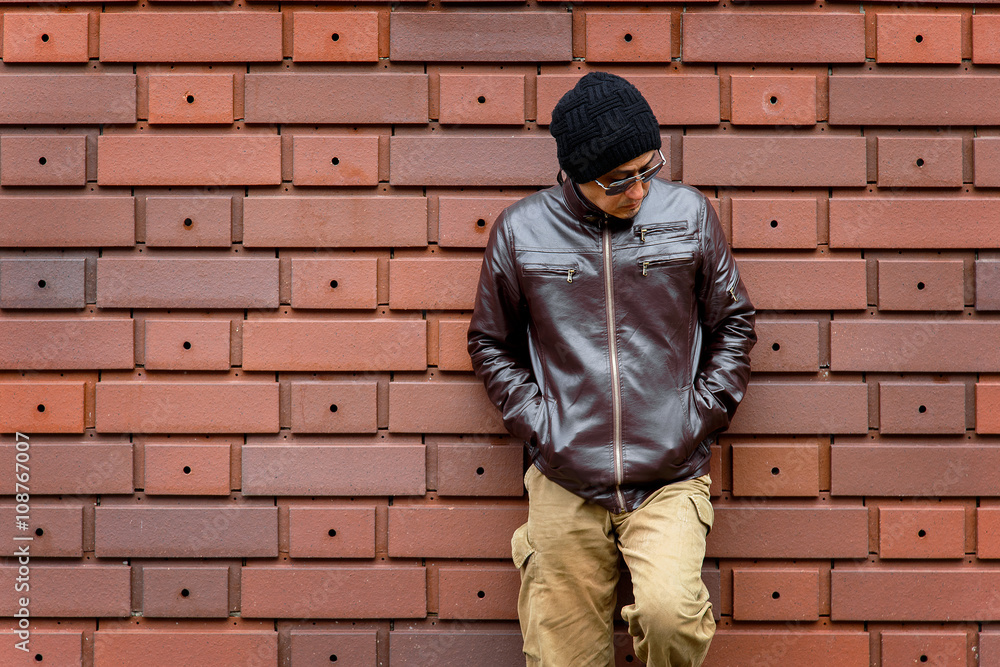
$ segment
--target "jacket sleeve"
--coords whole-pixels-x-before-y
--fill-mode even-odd
[[[711,204],[705,198],[702,220],[702,263],[698,278],[699,315],[703,333],[703,344],[699,363],[694,380],[694,393],[702,423],[699,440],[721,430],[726,429],[745,393],[750,375],[749,354],[757,339],[754,328],[755,310],[742,281],[717,215]]]
[[[544,413],[542,395],[531,366],[528,350],[528,320],[526,304],[521,293],[504,213],[500,214],[491,231],[482,264],[473,313],[468,332],[468,349],[476,375],[483,381],[490,399],[500,410],[505,427],[514,436],[537,445],[535,419]]]

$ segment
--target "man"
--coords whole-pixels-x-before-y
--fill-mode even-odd
[[[627,80],[600,71],[585,75],[555,106],[550,127],[567,180],[509,206],[496,221],[487,244],[468,340],[472,363],[512,435],[525,441],[532,462],[525,475],[530,517],[512,537],[512,556],[522,578],[518,607],[527,664],[549,667],[613,666],[612,623],[620,552],[631,573],[635,602],[622,608],[637,656],[651,667],[701,665],[716,627],[700,571],[714,515],[709,498],[710,443],[727,426],[744,394],[749,376],[748,354],[755,342],[753,310],[715,212],[705,197],[691,187],[652,179],[664,163],[658,124],[644,97]]]

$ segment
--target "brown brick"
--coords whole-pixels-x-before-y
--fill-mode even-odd
[[[242,613],[243,618],[422,618],[426,616],[426,576],[424,567],[401,566],[385,567],[286,567],[244,566],[241,573]]]
[[[0,138],[0,186],[83,186],[86,181],[86,136],[82,134],[70,135],[7,135]]]
[[[19,553],[17,549],[28,546],[31,557],[83,557],[83,505],[56,505],[40,502],[31,497],[27,521],[30,527],[26,530],[20,530],[15,527],[15,518],[26,514],[15,510],[14,497],[0,505],[0,518],[3,522],[3,539],[0,548],[0,554],[13,557]],[[34,485],[30,482],[17,490],[22,493],[26,487],[34,493]],[[34,468],[34,460],[29,463],[29,468]],[[30,541],[16,538],[29,537]],[[21,467],[20,472],[27,471]]]
[[[126,565],[45,565],[32,562],[30,568],[29,610],[32,617],[130,617],[130,567]],[[0,585],[13,592],[18,570],[17,565],[0,566]],[[0,600],[0,615],[11,617],[18,608],[18,598],[11,594]]]
[[[291,382],[291,431],[298,433],[374,433],[377,429],[377,384],[373,382]]]
[[[136,74],[101,73],[97,74],[25,74],[4,66],[0,71],[0,124],[74,124],[87,124],[136,123]]]
[[[666,12],[603,12],[591,11],[585,13],[586,57],[587,62],[670,62],[672,49],[671,30],[671,14]]]
[[[8,319],[0,322],[0,368],[17,370],[66,369],[131,369],[134,364],[132,321],[128,318],[102,319]]]
[[[84,429],[84,382],[43,383],[35,381],[18,383],[0,383],[0,433],[82,433]]]
[[[369,371],[398,370],[422,370],[426,368],[426,322],[422,320],[326,320],[320,321],[247,321],[244,326],[243,368],[247,370],[283,370],[331,371],[346,370]]]
[[[293,60],[297,62],[377,62],[379,58],[378,49],[379,33],[377,12],[318,12],[296,11],[291,13],[292,19]]]
[[[245,444],[242,448],[242,491],[244,495],[297,496],[351,496],[408,495],[423,496],[426,490],[425,446],[421,444],[401,445],[360,444],[356,445],[295,445]]]
[[[154,630],[127,630],[123,631],[101,630],[94,633],[94,661],[96,665],[115,665],[119,667],[171,667],[181,664],[210,664],[214,667],[241,667],[259,661],[263,664],[278,664],[278,636],[276,632],[267,631],[243,632],[230,629],[219,631],[187,630],[176,632],[158,628]]]
[[[5,12],[3,23],[3,61],[8,63],[88,62],[88,13],[27,13]]]
[[[993,434],[1000,433],[1000,384],[980,382],[976,384],[976,432]]]
[[[879,506],[879,557],[885,559],[962,558],[965,554],[965,511],[962,507],[931,508],[887,507]]]
[[[682,59],[687,62],[817,62],[822,63],[863,62],[865,58],[864,37],[864,18],[861,14],[788,12],[782,13],[707,13],[685,12],[682,21]]]
[[[554,138],[547,136],[473,137],[443,136],[397,136],[390,137],[390,184],[395,185],[457,186],[464,185],[522,186],[551,185],[558,170]],[[518,169],[512,169],[511,164],[516,164]]]
[[[520,586],[520,577],[518,572],[511,564],[504,567],[441,567],[439,571],[439,617],[445,619],[483,619],[518,620],[517,603]]]
[[[243,242],[246,247],[411,247],[427,245],[427,201],[425,197],[249,197],[244,200],[244,227]]]
[[[195,444],[146,443],[143,448],[144,466],[144,492],[148,495],[228,495],[230,491],[230,445],[203,442]]]
[[[877,63],[938,63],[959,64],[962,59],[962,17],[959,13],[949,14],[896,14],[879,11],[876,15]]]
[[[142,569],[142,613],[144,617],[168,617],[227,618],[229,609],[228,598],[229,567],[166,567],[145,565]],[[205,660],[205,655],[200,655],[200,659]]]
[[[354,259],[315,259],[291,258],[291,304],[293,308],[353,309],[374,309],[377,305],[377,259],[373,257]]]
[[[974,184],[978,187],[995,187],[1000,186],[1000,137],[975,137],[973,141]]]
[[[736,631],[719,630],[712,641],[712,647],[703,667],[726,667],[744,664],[749,655],[762,664],[808,665],[812,667],[866,667],[870,664],[869,655],[869,636],[867,632],[853,631],[818,631],[813,630],[792,632],[756,629]]]
[[[291,506],[289,510],[289,556],[293,558],[373,558],[375,554],[375,507],[307,507]]]
[[[525,98],[524,85],[524,75],[485,75],[441,74],[439,78],[440,82],[440,114],[439,121],[444,124],[491,124],[522,125],[525,119],[524,106]]]
[[[1000,663],[1000,633],[983,631],[979,633],[980,665],[983,667],[997,667]]]
[[[34,436],[30,441],[30,493],[46,495],[71,494],[131,494],[133,490],[132,442],[40,442]],[[15,445],[3,444],[0,449],[0,493],[11,495],[15,493]]]
[[[14,645],[23,640],[12,632],[0,632],[0,663],[12,667],[35,667],[38,663],[34,655],[42,655],[43,659],[51,664],[73,666],[82,665],[83,633],[66,631],[48,632],[32,628],[30,632],[29,652],[24,652]]]
[[[397,504],[389,508],[389,556],[395,557],[460,558],[510,558],[510,537],[518,527],[527,520],[527,508],[517,507],[455,506],[448,505],[426,506],[401,506]]]
[[[167,197],[151,196],[146,198],[145,233],[146,246],[197,247],[230,247],[232,238],[232,197]]]
[[[488,445],[439,443],[437,447],[437,492],[443,496],[522,496],[524,492],[522,461],[522,447],[518,445]]]
[[[281,72],[277,73],[250,73],[245,76],[245,122],[250,123],[302,123],[355,124],[426,123],[428,119],[428,78],[426,74],[402,74],[394,73],[360,74],[295,73]]]
[[[100,58],[102,62],[243,62],[278,61],[282,59],[281,15],[276,12],[254,12],[238,11],[216,12],[102,12],[100,23]]]
[[[280,164],[280,136],[200,135],[103,135],[98,138],[98,184],[103,185],[187,185],[203,187],[211,185],[276,185],[281,183]]]
[[[989,322],[972,322],[929,320],[920,322],[886,321],[834,321],[831,325],[831,370],[839,371],[936,372],[1000,372],[1000,348],[983,345],[983,341],[994,339],[1000,332],[1000,325]]]
[[[346,136],[296,136],[292,137],[293,151],[293,173],[292,180],[295,185],[344,186],[373,186],[378,184],[379,160],[379,137],[374,135],[360,136]]]
[[[879,187],[960,187],[963,182],[963,156],[962,139],[958,137],[926,138],[894,137],[879,136],[877,140],[878,166],[878,178],[877,183]]]
[[[359,631],[335,631],[325,632],[312,629],[301,629],[293,628],[290,633],[290,646],[296,667],[326,667],[330,662],[335,661],[350,665],[373,665],[377,663],[377,630]]]
[[[1000,463],[1000,453],[980,446],[962,445],[946,440],[945,444],[927,443],[911,445],[897,445],[885,443],[846,444],[834,443],[831,447],[831,491],[832,495],[863,496],[987,496],[1000,494],[1000,481],[996,472]]]
[[[472,310],[483,260],[458,258],[422,259],[392,259],[389,263],[390,289],[389,294],[389,307],[395,310],[415,309],[424,310]]]
[[[520,12],[499,13],[461,12],[434,14],[414,12],[392,12],[390,27],[390,60],[395,61],[418,61],[457,62],[480,61],[521,62],[571,61],[572,57],[572,17],[566,12]]]
[[[467,346],[467,332],[469,325],[469,320],[441,320],[439,323],[438,348],[438,368],[447,371],[472,371],[473,369]]]
[[[867,307],[865,261],[861,259],[789,259],[758,259],[742,258],[739,262],[740,274],[756,309],[840,310],[863,309]]]
[[[252,382],[217,383],[212,382],[186,383],[175,382],[163,383],[101,381],[96,388],[96,428],[98,432],[167,433],[278,433],[278,383]]]
[[[836,382],[798,383],[784,382],[751,382],[746,396],[739,408],[729,428],[730,433],[774,434],[785,433],[793,434],[866,433],[868,426],[868,410],[867,387],[864,383]],[[795,406],[795,410],[788,410],[789,405]]]
[[[436,667],[462,667],[468,665],[515,665],[524,660],[522,649],[523,641],[518,630],[479,631],[480,625],[474,625],[473,629],[426,631],[421,630],[411,631],[395,630],[390,633],[390,659],[393,667],[420,667],[426,664],[426,657],[433,651]]]
[[[263,258],[190,259],[186,258],[124,258],[102,257],[97,261],[97,303],[100,308],[274,308],[278,307],[278,260]]]
[[[230,320],[207,321],[203,320],[166,320],[146,319],[144,323],[145,332],[144,353],[144,368],[151,370],[230,370]]]
[[[14,259],[0,259],[0,308],[8,309],[23,308],[40,309],[71,308],[76,309],[85,307],[85,258]]]
[[[773,248],[804,249],[814,249],[817,244],[817,201],[813,199],[762,199],[732,198],[732,248],[769,249]]]
[[[938,665],[942,667],[964,667],[967,663],[967,635],[963,632],[943,632],[901,631],[883,630],[880,634],[882,665],[917,665],[921,664]]]
[[[749,75],[731,75],[731,99],[732,107],[730,119],[733,124],[760,125],[815,125],[817,116],[816,101],[816,75],[761,76]]]
[[[978,259],[975,263],[975,273],[976,299],[975,306],[977,310],[1000,310],[1000,261]]]
[[[925,102],[930,99],[948,100],[948,126],[977,125],[988,125],[1000,123],[1000,82],[987,77],[970,76],[872,75],[839,75],[829,76],[829,124],[834,125],[922,125],[941,126],[941,111]],[[950,234],[959,234],[953,227]]]
[[[831,621],[960,621],[987,620],[993,618],[996,612],[996,591],[1000,583],[1000,572],[993,570],[946,570],[940,569],[872,570],[837,568],[831,571]]]
[[[1000,559],[1000,507],[991,506],[989,507],[977,507],[976,512],[977,538],[977,558],[982,559]]]
[[[489,232],[494,222],[504,208],[516,202],[518,198],[496,197],[464,197],[443,196],[439,197],[439,232],[438,244],[443,247],[465,247],[474,248],[485,247]]]
[[[753,505],[724,505],[715,503],[715,522],[708,539],[706,556],[710,558],[864,558],[868,556],[868,512],[864,506],[816,506],[788,508]]]
[[[810,496],[815,497],[819,495],[819,447],[814,444],[771,444],[748,442],[734,442],[732,446],[732,491],[734,496]]]
[[[481,382],[405,382],[395,381],[389,384],[389,432],[424,433],[471,433],[502,434],[506,432],[498,411],[489,399]]]
[[[830,199],[830,248],[890,249],[895,250],[926,248],[1000,248],[1000,227],[991,224],[1000,211],[994,200],[953,198],[921,199],[917,198],[839,199]],[[941,225],[943,219],[949,220],[949,225]]]
[[[135,240],[134,201],[133,197],[0,197],[0,245],[10,247],[109,247],[134,246]],[[0,77],[0,89],[2,89],[4,77]],[[0,94],[0,108],[5,98]]]
[[[234,114],[234,86],[232,74],[170,74],[166,75],[150,74],[148,78],[148,120],[149,124],[178,123],[229,124],[233,122]]]
[[[884,434],[965,434],[965,398],[966,388],[965,384],[895,383],[879,382],[879,431]]]
[[[819,330],[818,323],[814,321],[779,321],[758,319],[755,328],[758,341],[751,353],[751,366],[754,372],[815,372],[819,367]]]
[[[962,310],[964,305],[964,262],[960,260],[934,260],[922,261],[878,259],[879,310]]]
[[[978,64],[1000,64],[1000,16],[984,14],[972,15],[972,62]]]
[[[753,569],[733,568],[733,620],[772,621],[816,621],[819,616],[819,600],[820,574],[817,569]]]

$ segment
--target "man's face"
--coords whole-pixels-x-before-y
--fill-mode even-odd
[[[648,193],[650,184],[635,179],[624,193],[610,196],[605,193],[604,189],[595,181],[579,184],[579,188],[586,198],[598,208],[611,216],[626,219],[634,217],[638,212],[644,198]],[[613,182],[632,177],[656,165],[660,160],[656,150],[652,150],[615,168],[597,179],[605,188]]]

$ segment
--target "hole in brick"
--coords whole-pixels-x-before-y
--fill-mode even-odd
[[[41,35],[41,39],[44,43],[45,42],[49,41],[49,35],[47,34],[43,34]]]
[[[36,654],[34,657],[35,660],[40,662],[43,661],[43,657],[42,654]]]
[[[181,594],[184,597],[188,597],[190,594],[189,590],[185,588],[186,589],[182,589]]]
[[[628,42],[632,42],[633,37],[630,33],[626,33],[624,36],[624,41]]]
[[[333,158],[332,159],[332,164],[335,165],[339,165],[339,158],[335,157]]]
[[[919,34],[915,36],[915,41],[918,43],[922,42],[923,38],[922,35]]]
[[[330,655],[330,661],[332,662],[336,662],[338,659],[336,655],[335,654],[331,654],[333,655]]]
[[[476,221],[477,226],[481,228],[486,226],[486,222],[485,219],[481,218]]]
[[[335,288],[338,287],[338,283],[339,284],[337,280],[331,280],[330,283],[331,288]]]
[[[626,654],[625,661],[628,663],[630,663],[634,661],[634,656],[630,654],[628,654],[627,656]]]
[[[920,662],[927,662],[928,660],[928,656],[926,655],[921,655],[920,658]]]
[[[37,407],[37,411],[42,412],[46,411],[45,410],[45,408],[44,404],[39,404]]]
[[[43,288],[46,286],[46,282],[44,279],[40,279],[37,284],[38,284],[38,287]]]
[[[780,598],[780,594],[778,591],[774,591],[772,594],[772,598],[774,599],[778,599]]]
[[[190,474],[191,472],[191,467],[189,466],[184,466],[183,471],[186,474]]]
[[[482,598],[486,597],[485,596],[485,592],[481,590],[477,592],[477,597]]]
[[[189,349],[191,348],[191,344],[189,341],[185,341],[183,344],[184,349]]]
[[[924,529],[920,529],[918,532],[918,536],[922,538],[926,536],[926,532]]]
[[[916,165],[921,168],[924,164],[924,160],[922,158],[918,158],[916,161]]]
[[[190,218],[185,218],[184,223],[185,227],[191,227],[193,223],[192,219]]]
[[[189,94],[189,95],[186,96],[186,102],[190,104],[194,102],[194,96]]]
[[[336,536],[337,532],[335,529],[329,529],[328,534],[330,537]]]
[[[35,531],[35,535],[37,536],[41,536],[44,534],[44,530],[41,528],[37,528]]]
[[[339,41],[340,36],[339,35],[338,33],[333,33],[331,36],[332,40],[335,41]]]
[[[770,221],[770,225],[772,228],[776,228],[778,225],[778,221],[776,220],[772,220]]]
[[[769,100],[772,105],[776,104],[778,100],[777,97],[772,95]]]
[[[483,467],[477,467],[476,472],[477,475],[483,475],[485,471]]]
[[[772,475],[777,475],[780,473],[780,469],[777,467],[772,467],[771,471]]]
[[[778,351],[780,348],[780,344],[776,342],[777,343],[772,344],[772,350],[774,351]]]
[[[922,290],[925,288],[925,284],[922,282],[918,282],[917,287],[918,290]]]
[[[335,404],[331,404],[330,407],[330,411],[333,412],[337,412],[338,410],[338,406]]]
[[[483,104],[487,101],[486,100],[485,96],[480,95],[478,98],[478,103]]]
[[[41,165],[45,165],[47,161],[45,157],[40,157],[39,160],[39,164]]]
[[[925,405],[920,405],[917,412],[924,413],[928,410],[927,409]]]

